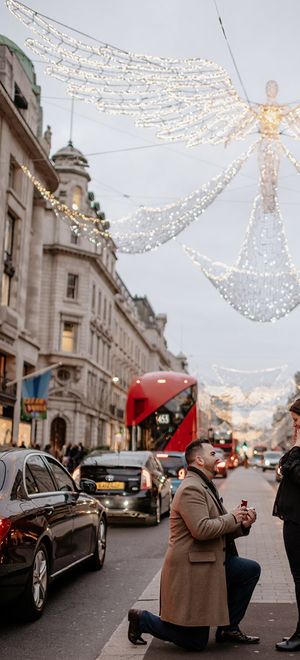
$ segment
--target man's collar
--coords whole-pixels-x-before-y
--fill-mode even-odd
[[[212,484],[211,478],[210,480],[203,471],[198,468],[197,468],[194,466],[188,466],[188,471],[191,471],[197,474],[204,480],[207,485],[211,486]]]

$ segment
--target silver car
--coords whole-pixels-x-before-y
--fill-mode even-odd
[[[268,451],[264,452],[263,457],[262,468],[263,472],[267,470],[275,470],[283,453],[279,451]]]

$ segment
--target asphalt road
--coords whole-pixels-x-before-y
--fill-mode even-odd
[[[108,528],[108,544],[106,562],[101,572],[91,572],[83,566],[67,574],[51,586],[47,607],[43,617],[33,624],[23,624],[16,620],[15,608],[1,614],[0,622],[1,655],[8,660],[57,660],[61,658],[65,660],[94,660],[124,617],[128,609],[137,599],[160,568],[167,544],[168,530],[168,518],[164,518],[158,527],[112,526]],[[276,485],[273,471],[261,475],[276,489]],[[217,479],[216,484],[220,492],[225,480]]]

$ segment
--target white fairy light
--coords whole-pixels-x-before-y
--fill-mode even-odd
[[[112,236],[119,251],[133,254],[150,250],[157,247],[175,237],[200,216],[204,211],[216,198],[236,175],[257,145],[254,144],[219,175],[188,196],[175,203],[159,208],[141,207],[133,214],[116,221],[110,220]],[[117,228],[122,225],[122,231]]]
[[[52,193],[48,191],[30,171],[26,166],[21,166],[22,171],[28,178],[41,195],[51,206],[56,216],[57,216],[67,223],[73,233],[80,236],[83,233],[90,241],[96,245],[100,245],[110,237],[110,233],[103,228],[103,222],[98,218],[87,216],[72,208],[60,202]]]
[[[296,270],[289,253],[276,193],[268,188],[267,179],[260,182],[267,192],[264,198],[259,194],[255,200],[244,242],[241,248],[236,264],[230,267],[220,262],[213,262],[193,249],[183,246],[186,253],[201,269],[203,273],[218,290],[224,299],[237,311],[251,321],[266,322],[275,321],[291,312],[300,303],[300,273]]]

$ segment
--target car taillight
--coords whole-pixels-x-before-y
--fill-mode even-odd
[[[9,519],[5,518],[0,519],[0,542],[3,540],[8,533],[11,526],[11,522]]]
[[[217,464],[217,468],[221,468],[225,467],[226,464],[225,461],[221,461]]]
[[[185,477],[185,468],[180,468],[177,473],[177,476],[179,480],[183,480]]]
[[[142,468],[141,475],[140,490],[146,490],[151,488],[152,486],[152,481],[151,476],[149,472],[146,468]]]

